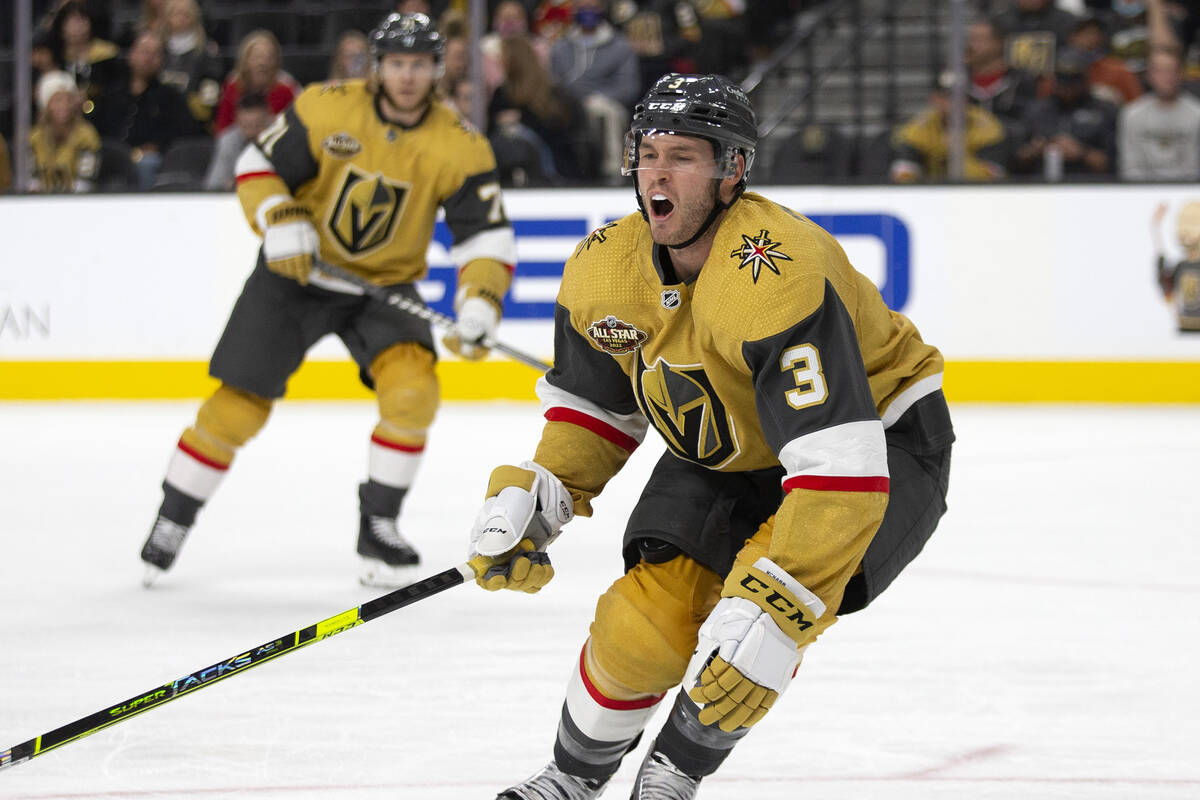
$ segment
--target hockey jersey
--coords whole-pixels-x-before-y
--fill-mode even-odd
[[[757,470],[783,466],[785,498],[776,515],[770,556],[833,608],[878,526],[886,507],[888,476],[885,430],[919,399],[940,389],[943,360],[905,316],[888,310],[874,284],[852,268],[837,241],[805,217],[749,192],[734,203],[719,226],[710,255],[692,283],[676,283],[642,216],[635,214],[595,230],[567,261],[556,310],[555,367],[537,385],[547,422],[534,459],[558,475],[574,496],[578,514],[590,514],[590,502],[639,444],[650,424],[676,456],[714,470]],[[927,432],[929,448],[945,446],[954,438],[951,429]]]
[[[483,279],[492,295],[503,296],[516,258],[513,232],[504,211],[494,156],[486,139],[443,103],[433,101],[424,117],[411,128],[384,120],[375,94],[362,80],[311,85],[249,146],[238,161],[238,194],[249,223],[261,234],[264,214],[274,203],[292,196],[309,209],[320,238],[320,258],[382,285],[420,280],[427,274],[426,254],[440,205],[454,240],[450,256],[459,267],[482,260],[494,266]]]

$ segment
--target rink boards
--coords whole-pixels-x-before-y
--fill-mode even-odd
[[[946,394],[958,402],[1200,402],[1200,333],[1179,333],[1174,308],[1160,292],[1154,270],[1160,247],[1171,264],[1183,258],[1175,219],[1188,203],[1200,203],[1200,190],[1190,186],[962,187],[765,187],[762,193],[810,217],[837,237],[856,266],[876,283],[888,305],[909,315],[947,357]],[[139,399],[200,397],[212,388],[205,364],[255,256],[257,244],[232,195],[128,196],[0,199],[0,225],[6,252],[0,267],[0,399]],[[546,361],[552,357],[551,319],[562,263],[590,230],[635,208],[630,189],[509,191],[504,199],[517,234],[519,263],[500,332],[502,340]],[[446,355],[438,367],[445,399],[532,399],[536,371],[500,358],[469,365]],[[289,385],[290,397],[342,399],[368,396],[339,341],[320,342]],[[434,308],[448,313],[454,285],[447,229],[440,223],[428,254],[431,275],[419,288]]]

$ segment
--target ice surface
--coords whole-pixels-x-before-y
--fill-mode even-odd
[[[703,799],[1200,798],[1200,504],[1200,407],[954,407],[958,435],[948,515],[924,553],[871,609],[843,620],[812,647],[792,689],[700,792]],[[282,403],[263,433],[245,449],[201,518],[175,569],[152,591],[141,589],[138,551],[154,515],[167,458],[196,403],[0,404],[0,748],[6,748],[379,595],[355,583],[356,484],[362,477],[374,413],[371,405]],[[650,439],[596,504],[596,517],[573,523],[552,550],[559,577],[538,596],[495,595],[461,586],[0,773],[0,799],[62,798],[352,798],[488,798],[548,760],[563,689],[586,632],[595,598],[619,572],[622,522],[661,446]],[[442,409],[402,522],[433,574],[463,559],[467,530],[493,465],[531,457],[541,420],[532,405],[452,404]],[[640,750],[629,758],[605,797],[627,797]]]

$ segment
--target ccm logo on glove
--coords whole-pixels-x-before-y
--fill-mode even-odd
[[[784,621],[792,623],[798,631],[805,631],[814,624],[805,617],[806,607],[795,604],[786,596],[771,585],[749,572],[739,581],[739,585],[747,591],[744,596],[771,607],[780,612]],[[751,596],[767,594],[760,600]]]

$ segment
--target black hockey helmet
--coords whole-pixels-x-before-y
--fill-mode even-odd
[[[444,48],[444,40],[427,15],[419,13],[402,14],[398,13],[390,13],[369,36],[371,57],[377,62],[386,53],[432,53],[437,64],[441,64]]]
[[[626,138],[622,174],[631,175],[637,169],[639,141],[644,134],[655,131],[697,136],[711,141],[716,145],[715,154],[724,177],[736,173],[735,153],[740,152],[745,159],[747,175],[753,161],[758,139],[756,115],[745,92],[736,84],[719,75],[687,75],[671,73],[659,78],[635,108],[632,124]]]

